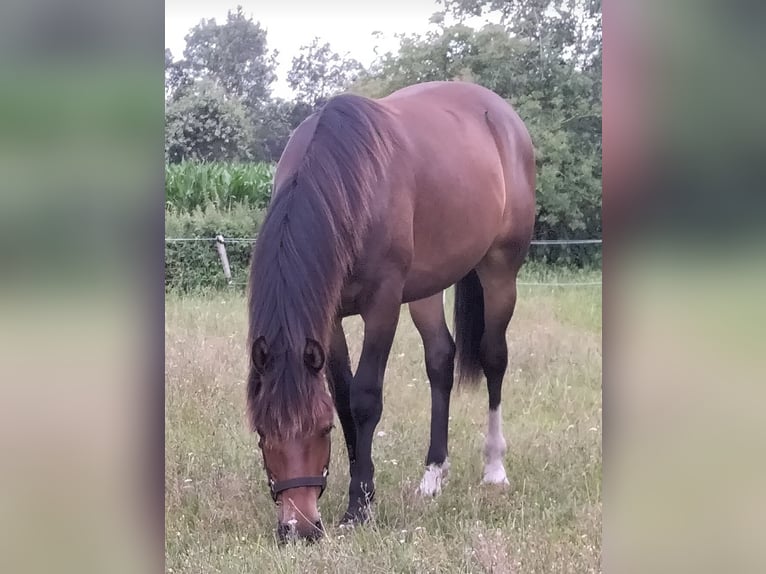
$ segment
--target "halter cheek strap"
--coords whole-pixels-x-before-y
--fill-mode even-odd
[[[321,497],[326,487],[326,482],[328,474],[328,468],[326,465],[323,470],[322,476],[299,477],[280,481],[269,480],[269,485],[272,498],[276,503],[280,493],[290,489],[305,487],[320,487],[319,499]]]

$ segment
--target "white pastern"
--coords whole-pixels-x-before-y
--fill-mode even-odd
[[[482,483],[489,484],[498,484],[507,485],[509,484],[503,463],[503,459],[506,452],[506,442],[503,436],[502,429],[502,421],[499,407],[495,410],[488,411],[488,432],[486,438],[484,450],[484,457],[485,463]]]
[[[445,460],[442,465],[434,464],[428,465],[419,486],[418,491],[423,496],[437,496],[441,491],[446,478],[449,467],[449,462]]]

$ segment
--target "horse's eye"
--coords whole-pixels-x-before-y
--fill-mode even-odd
[[[330,434],[335,425],[333,424],[331,424],[322,431],[322,436],[326,436]]]

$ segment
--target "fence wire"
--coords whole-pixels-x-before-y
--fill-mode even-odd
[[[517,281],[516,285],[533,286],[560,287],[573,287],[602,286],[602,281],[582,282],[553,282],[549,283],[541,282],[525,282]]]

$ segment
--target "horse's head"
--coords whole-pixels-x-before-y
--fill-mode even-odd
[[[322,536],[323,530],[318,509],[318,501],[324,491],[329,470],[331,446],[330,432],[333,426],[334,413],[330,397],[324,392],[318,392],[310,403],[311,408],[303,413],[292,411],[290,420],[271,425],[263,424],[256,426],[271,495],[278,508],[278,521],[277,534],[281,542],[299,538],[315,540]],[[275,360],[262,336],[253,344],[252,355],[253,365],[261,380],[261,388],[273,388],[281,383],[276,380],[282,370],[274,368]],[[323,381],[315,380],[323,377],[324,354],[318,342],[308,339],[303,354],[301,366],[302,375],[308,378],[303,388],[324,388]],[[273,420],[274,411],[271,415],[258,419]],[[280,401],[280,405],[284,407],[286,401]]]

